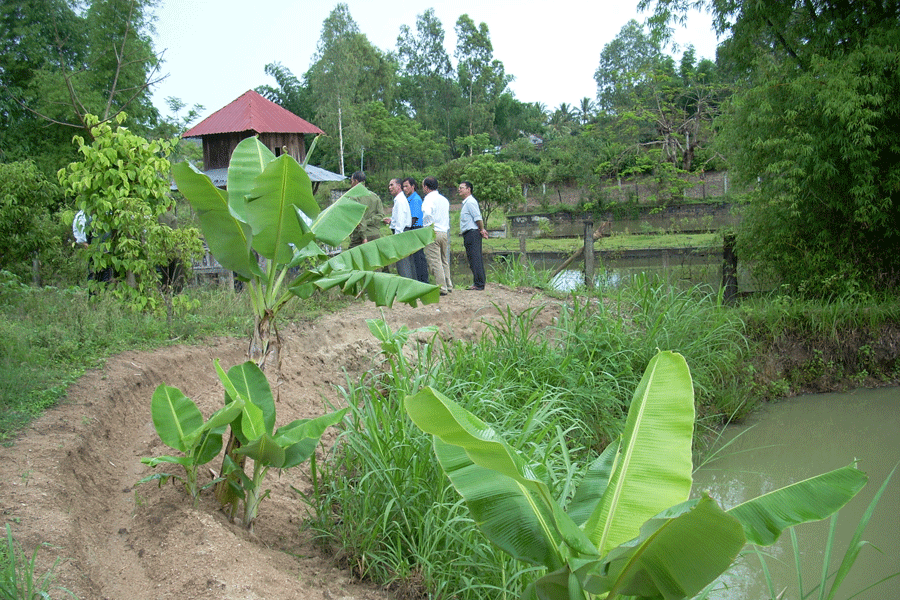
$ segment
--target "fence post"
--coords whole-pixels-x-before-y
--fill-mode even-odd
[[[584,263],[585,267],[584,276],[585,286],[589,289],[593,289],[594,285],[594,261],[593,238],[593,220],[584,220]]]
[[[519,262],[523,267],[527,264],[526,239],[524,232],[519,234]]]
[[[723,261],[722,272],[723,302],[730,303],[738,296],[737,267],[737,257],[735,251],[735,246],[736,236],[733,234],[725,234],[723,237]]]

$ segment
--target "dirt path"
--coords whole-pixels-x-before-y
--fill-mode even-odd
[[[307,473],[301,468],[268,476],[273,496],[263,502],[253,535],[227,520],[208,494],[195,510],[180,488],[134,484],[152,471],[140,462],[141,457],[169,453],[154,432],[149,412],[152,392],[160,382],[180,388],[208,415],[221,405],[223,392],[212,365],[217,357],[226,368],[245,360],[246,341],[220,338],[205,346],[173,347],[149,353],[129,352],[109,359],[104,369],[86,374],[71,390],[65,403],[39,420],[11,447],[0,449],[0,501],[5,519],[28,552],[42,542],[50,545],[39,553],[39,564],[46,569],[57,555],[64,559],[58,568],[57,582],[84,600],[295,599],[319,600],[386,599],[391,596],[373,585],[352,582],[348,573],[332,567],[329,557],[321,555],[299,527],[303,507],[290,487],[307,488]],[[333,386],[344,381],[344,370],[356,375],[372,368],[379,349],[364,320],[380,316],[380,309],[361,303],[316,321],[281,328],[285,343],[278,425],[325,412],[326,399],[337,401]],[[390,327],[439,325],[445,339],[475,339],[501,306],[517,313],[528,307],[548,302],[533,292],[489,285],[485,292],[457,290],[437,304],[412,309],[404,305],[384,311]],[[551,324],[553,310],[542,311],[539,322]],[[219,458],[209,465],[218,469]]]

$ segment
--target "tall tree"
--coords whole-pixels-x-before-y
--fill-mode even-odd
[[[610,113],[618,113],[630,106],[636,96],[645,96],[654,73],[663,64],[664,58],[660,44],[652,38],[636,20],[630,20],[610,43],[605,46],[601,52],[599,65],[594,75],[597,86],[597,98],[599,108]]]
[[[731,33],[720,55],[735,73],[742,74],[743,88],[735,96],[723,121],[722,150],[728,153],[729,163],[741,179],[756,186],[739,243],[739,250],[798,291],[819,295],[847,293],[861,288],[896,289],[900,284],[900,254],[884,250],[900,244],[900,2],[758,1],[705,0],[696,4],[711,11],[720,33]],[[683,13],[687,3],[681,0],[642,0],[642,6],[654,8],[654,23],[661,27]]]
[[[457,61],[457,79],[462,92],[462,111],[465,130],[459,134],[470,137],[480,133],[491,132],[491,127],[497,102],[513,78],[507,75],[502,62],[493,58],[493,48],[488,27],[484,22],[477,26],[467,14],[462,14],[456,23],[457,44],[455,54]]]
[[[373,101],[380,101],[390,105],[393,98],[393,85],[396,71],[395,66],[385,54],[371,44],[353,19],[346,4],[338,4],[324,21],[316,55],[308,76],[314,101],[318,109],[317,121],[322,128],[336,132],[338,139],[337,156],[340,173],[345,174],[345,151],[359,152],[363,149],[365,135],[355,115],[358,106]]]
[[[458,103],[459,89],[453,77],[454,73],[444,45],[445,34],[443,25],[430,8],[417,16],[415,35],[407,24],[401,25],[397,41],[397,53],[400,75],[399,98],[425,130],[434,130],[450,141],[452,121],[447,107]]]
[[[60,155],[60,140],[67,140],[63,147],[72,147],[67,141],[73,133],[90,136],[91,129],[86,120],[87,113],[98,115],[105,122],[127,108],[137,131],[145,131],[154,124],[158,115],[150,100],[150,87],[157,82],[160,62],[153,50],[151,10],[157,0],[93,0],[84,4],[71,0],[23,0],[0,4],[0,82],[3,97],[0,101],[0,152],[6,160],[15,159],[23,152],[30,153],[40,164],[64,161],[66,157]],[[45,162],[40,155],[46,154],[50,156]]]

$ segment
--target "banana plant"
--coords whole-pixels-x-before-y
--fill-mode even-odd
[[[706,494],[690,500],[692,480],[691,448],[695,415],[693,389],[689,369],[681,354],[660,351],[650,362],[633,397],[622,435],[588,466],[571,501],[554,498],[545,468],[524,456],[480,419],[430,387],[404,400],[407,413],[419,428],[434,436],[434,450],[441,467],[466,502],[476,524],[494,544],[518,560],[545,568],[543,575],[524,590],[524,599],[557,600],[630,597],[673,600],[693,597],[728,568],[745,544],[771,545],[785,528],[831,515],[850,500],[866,483],[866,476],[852,465],[794,484],[725,510]]]
[[[241,414],[245,401],[239,398],[227,404],[204,422],[201,412],[193,401],[176,388],[160,384],[154,392],[151,402],[151,412],[153,424],[162,442],[171,448],[180,452],[182,456],[167,455],[141,458],[141,462],[155,468],[161,464],[180,464],[185,470],[185,477],[169,473],[156,473],[140,480],[139,484],[155,480],[161,485],[171,478],[181,481],[197,507],[200,492],[206,487],[198,484],[198,468],[209,462],[220,453],[223,443],[223,435],[228,425]]]
[[[326,429],[340,421],[348,410],[343,409],[312,419],[298,419],[275,430],[276,411],[274,398],[266,376],[252,360],[233,367],[226,373],[216,360],[216,370],[226,390],[226,406],[238,405],[242,407],[231,422],[232,429],[242,445],[235,452],[253,460],[253,472],[249,475],[229,457],[225,457],[225,474],[235,473],[236,477],[227,479],[234,493],[244,504],[242,523],[250,529],[257,516],[260,502],[269,495],[269,490],[263,490],[264,479],[271,469],[287,469],[303,463],[312,455]]]
[[[280,345],[276,320],[279,312],[293,297],[308,297],[317,289],[339,287],[344,294],[364,295],[378,305],[390,306],[395,300],[416,306],[417,302],[432,303],[439,301],[439,287],[373,270],[411,254],[433,241],[433,230],[423,228],[395,236],[386,236],[329,258],[320,245],[337,246],[349,235],[362,218],[366,208],[347,194],[322,211],[313,197],[311,182],[302,165],[286,153],[277,157],[254,136],[240,142],[233,153],[228,170],[228,191],[215,188],[210,179],[185,162],[176,164],[173,173],[178,188],[197,213],[203,235],[212,254],[224,268],[232,270],[249,285],[254,313],[254,326],[249,355],[262,369],[268,364],[278,376],[280,364]],[[285,282],[292,268],[301,272],[293,281]]]
[[[277,157],[254,136],[241,141],[233,152],[228,169],[228,191],[215,188],[209,177],[198,172],[187,161],[173,166],[173,175],[178,188],[197,213],[201,230],[211,253],[222,266],[235,272],[249,287],[254,323],[247,357],[279,380],[281,365],[281,342],[277,326],[278,313],[295,297],[307,298],[316,290],[337,287],[345,294],[366,297],[377,304],[389,306],[398,301],[414,306],[419,302],[432,303],[439,301],[439,287],[373,270],[411,254],[434,240],[434,230],[424,228],[378,239],[329,258],[320,245],[337,246],[349,235],[363,217],[366,208],[352,198],[356,192],[346,194],[322,211],[313,197],[311,182],[302,165],[286,153]],[[235,509],[237,499],[231,493],[238,475],[232,468],[228,482],[222,482],[216,490],[218,501]],[[240,442],[231,434],[226,445],[226,456],[231,463],[242,464],[244,458],[234,452]],[[299,275],[289,282],[286,277],[293,270],[299,270]]]

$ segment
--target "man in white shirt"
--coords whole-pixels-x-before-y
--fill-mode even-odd
[[[423,200],[423,226],[434,225],[435,240],[425,247],[425,251],[427,262],[436,284],[440,286],[440,294],[445,295],[451,292],[453,288],[450,276],[449,253],[449,235],[450,223],[448,199],[438,192],[438,183],[435,177],[426,177],[423,182],[423,187],[426,194]]]
[[[394,234],[402,233],[411,228],[412,222],[410,207],[407,199],[402,190],[401,184],[399,179],[395,178],[390,180],[388,188],[390,193],[393,197],[393,206],[390,226]],[[399,275],[411,279],[415,279],[415,271],[411,256],[407,256],[397,261],[396,265]]]

